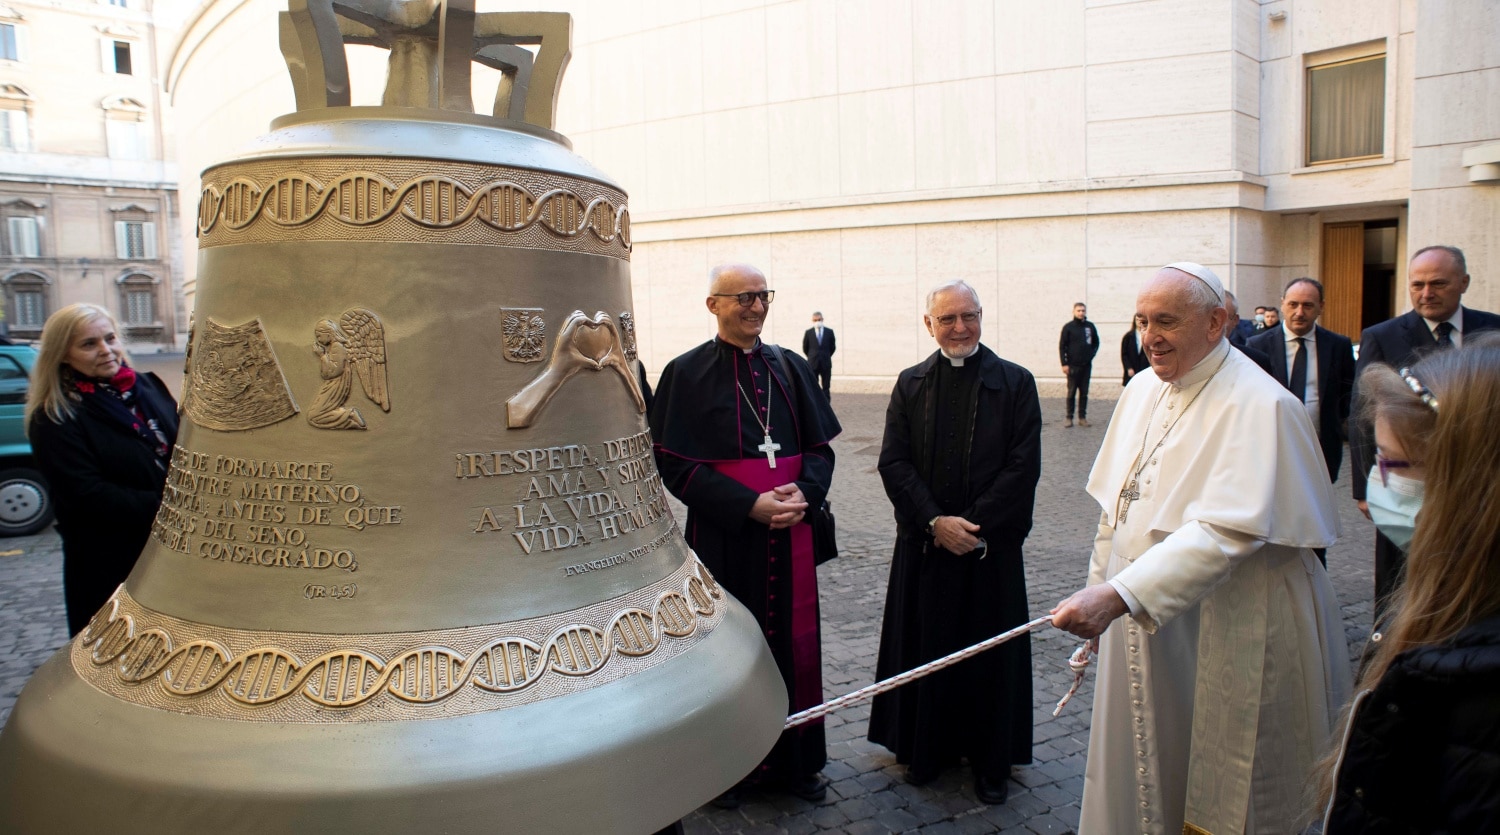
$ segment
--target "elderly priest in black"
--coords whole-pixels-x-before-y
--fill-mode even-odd
[[[977,295],[967,283],[957,281],[939,286],[928,297],[924,321],[940,349],[917,366],[902,371],[892,393],[878,469],[895,510],[897,538],[888,587],[876,677],[881,680],[1025,623],[1029,619],[1022,547],[1029,532],[1040,469],[1041,412],[1034,377],[1022,367],[1001,359],[979,342],[982,313]],[[891,749],[907,768],[906,780],[919,786],[966,756],[974,772],[976,796],[985,803],[1004,803],[1011,766],[1032,761],[1032,688],[1030,642],[1023,636],[943,671],[875,698],[868,739]]]
[[[831,484],[835,458],[830,442],[841,429],[805,361],[798,355],[760,341],[759,336],[773,296],[762,273],[750,265],[723,265],[712,269],[707,307],[718,321],[718,336],[676,358],[663,369],[650,413],[657,463],[666,487],[688,507],[685,538],[717,580],[756,616],[787,686],[792,713],[822,702],[818,595],[811,532],[805,513],[823,503]],[[824,798],[827,782],[819,773],[827,759],[822,720],[785,732],[756,773],[716,801],[721,807],[737,806],[747,783],[765,783],[815,802]]]

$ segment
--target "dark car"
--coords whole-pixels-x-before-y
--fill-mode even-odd
[[[0,536],[12,536],[36,533],[50,524],[54,517],[54,510],[48,486],[43,476],[35,468],[31,447],[24,428],[24,411],[31,373],[37,354],[32,347],[0,338]]]

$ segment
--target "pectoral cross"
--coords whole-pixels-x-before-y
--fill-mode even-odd
[[[1117,524],[1126,521],[1129,507],[1132,502],[1141,498],[1141,495],[1138,490],[1138,481],[1133,477],[1130,484],[1121,491],[1119,495],[1119,503],[1117,507]]]
[[[776,469],[776,459],[775,452],[782,448],[780,444],[773,442],[770,435],[767,433],[764,437],[764,442],[756,448],[766,454],[768,459],[769,468]]]

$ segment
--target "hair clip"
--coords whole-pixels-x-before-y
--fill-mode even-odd
[[[1397,372],[1413,392],[1429,407],[1436,413],[1440,409],[1438,400],[1427,387],[1418,380],[1411,372],[1410,368],[1404,367]]]

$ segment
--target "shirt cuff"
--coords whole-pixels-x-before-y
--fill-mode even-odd
[[[1127,606],[1132,617],[1139,617],[1143,610],[1142,606],[1135,596],[1121,583],[1114,579],[1110,579],[1105,582],[1111,585],[1120,596]]]

